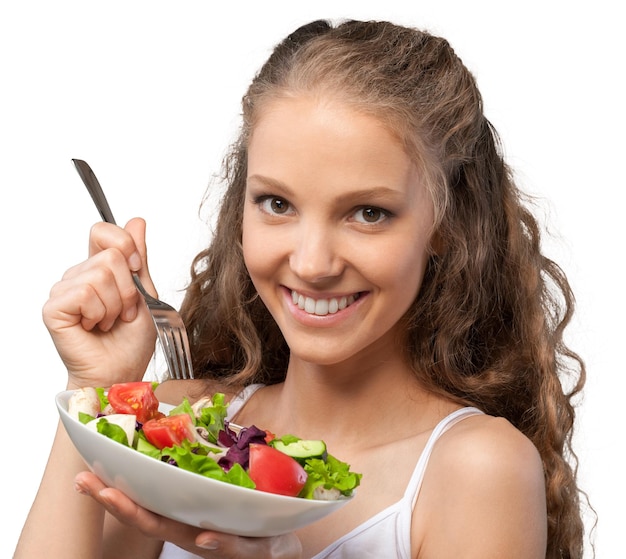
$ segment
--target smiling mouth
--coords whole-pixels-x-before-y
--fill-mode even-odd
[[[330,314],[334,314],[350,305],[359,298],[360,294],[358,293],[336,298],[322,299],[316,299],[304,296],[293,290],[291,292],[293,303],[300,309],[308,313],[320,316],[324,316]]]

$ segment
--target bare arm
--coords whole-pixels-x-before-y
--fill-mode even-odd
[[[63,427],[59,424],[54,443],[39,490],[24,527],[13,559],[29,559],[35,557],[75,559],[87,559],[100,557],[104,511],[95,503],[77,494],[74,488],[74,476],[85,468],[84,463],[75,450]],[[76,518],[81,518],[80,528],[76,524]]]

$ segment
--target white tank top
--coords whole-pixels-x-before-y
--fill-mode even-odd
[[[311,559],[375,559],[386,558],[411,559],[411,527],[412,515],[419,493],[428,462],[434,446],[440,436],[463,418],[483,413],[476,408],[464,407],[452,413],[439,422],[431,434],[422,452],[402,498],[397,502],[384,509],[331,544]],[[158,559],[198,559],[199,556],[190,553],[166,541]],[[241,394],[230,402],[228,416],[232,418],[261,385],[252,385],[243,390]]]

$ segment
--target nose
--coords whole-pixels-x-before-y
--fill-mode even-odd
[[[331,228],[322,223],[302,223],[294,233],[293,244],[289,258],[289,264],[292,271],[305,282],[316,283],[329,278],[337,277],[343,272],[344,262],[339,253],[339,242],[335,233]]]

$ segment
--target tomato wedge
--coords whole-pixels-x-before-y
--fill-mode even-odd
[[[175,445],[179,445],[185,440],[191,441],[195,439],[195,433],[193,421],[189,415],[185,413],[152,419],[143,424],[143,431],[146,438],[150,443],[159,449],[168,448]]]
[[[305,484],[307,479],[307,474],[301,465],[293,458],[272,447],[262,444],[250,444],[249,467],[248,473],[255,484],[257,490],[294,497],[298,495]]]
[[[140,423],[144,423],[149,420],[164,415],[158,410],[159,402],[154,393],[151,382],[126,382],[112,385],[108,391],[107,396],[110,403],[116,413],[127,414],[134,414]]]

